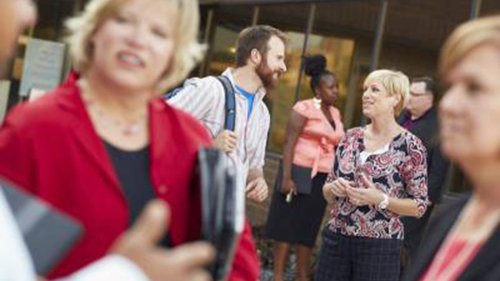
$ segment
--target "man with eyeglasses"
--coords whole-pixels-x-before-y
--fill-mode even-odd
[[[405,255],[408,259],[404,264],[410,264],[417,252],[427,223],[434,207],[440,201],[448,169],[449,163],[441,153],[438,142],[438,118],[436,109],[434,105],[438,93],[436,83],[432,78],[426,77],[419,77],[412,80],[410,87],[410,98],[405,110],[401,115],[398,121],[402,126],[421,139],[427,151],[428,181],[428,193],[431,204],[422,218],[412,218],[406,217],[402,219],[404,226],[404,243]]]

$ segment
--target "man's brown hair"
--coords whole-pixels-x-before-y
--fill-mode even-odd
[[[268,43],[271,38],[275,36],[282,40],[285,45],[288,41],[288,37],[280,30],[275,28],[268,25],[258,25],[256,26],[249,27],[240,32],[237,42],[236,47],[236,67],[241,67],[246,65],[247,61],[251,54],[251,51],[254,49],[258,50],[262,56],[266,56],[268,49]]]

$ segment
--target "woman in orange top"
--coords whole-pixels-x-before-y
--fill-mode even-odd
[[[287,135],[283,155],[283,168],[278,176],[268,218],[266,233],[267,238],[275,239],[274,254],[274,281],[283,281],[283,272],[290,249],[291,244],[296,244],[297,262],[297,281],[309,280],[309,273],[311,254],[322,220],[326,206],[322,193],[322,187],[334,162],[335,148],[344,132],[339,110],[333,106],[339,95],[338,81],[336,76],[326,69],[326,58],[320,54],[306,59],[306,74],[311,76],[310,84],[316,98],[300,101],[293,108],[287,127]]]

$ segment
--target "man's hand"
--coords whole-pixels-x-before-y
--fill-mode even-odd
[[[114,244],[111,249],[110,253],[124,256],[139,266],[148,278],[152,281],[207,281],[211,279],[208,273],[203,269],[214,257],[214,249],[206,243],[202,242],[197,242],[179,246],[172,250],[168,250],[157,246],[159,240],[164,237],[167,227],[167,218],[169,215],[169,210],[166,204],[159,200],[155,200],[148,205],[132,228],[121,236]]]
[[[215,147],[225,153],[229,153],[235,150],[237,143],[237,136],[235,132],[228,130],[223,130],[215,139]]]
[[[263,177],[257,177],[248,183],[246,189],[247,198],[253,199],[254,200],[258,202],[262,202],[267,198],[268,194],[268,187]]]

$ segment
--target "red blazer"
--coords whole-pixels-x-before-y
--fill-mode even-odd
[[[18,106],[10,112],[0,131],[0,175],[15,183],[79,220],[85,229],[84,236],[49,276],[55,278],[69,274],[106,254],[113,241],[128,228],[128,208],[116,174],[102,141],[95,131],[80,97],[79,89],[76,84],[76,76],[72,75],[66,82],[53,92],[34,102]],[[184,113],[169,106],[161,99],[152,100],[149,108],[150,120],[150,168],[152,185],[157,196],[167,201],[171,209],[171,221],[169,231],[172,245],[176,245],[197,239],[200,235],[200,210],[199,189],[195,179],[195,162],[198,149],[203,146],[211,146],[211,139],[204,128],[194,119]],[[249,251],[241,246],[238,251]]]

